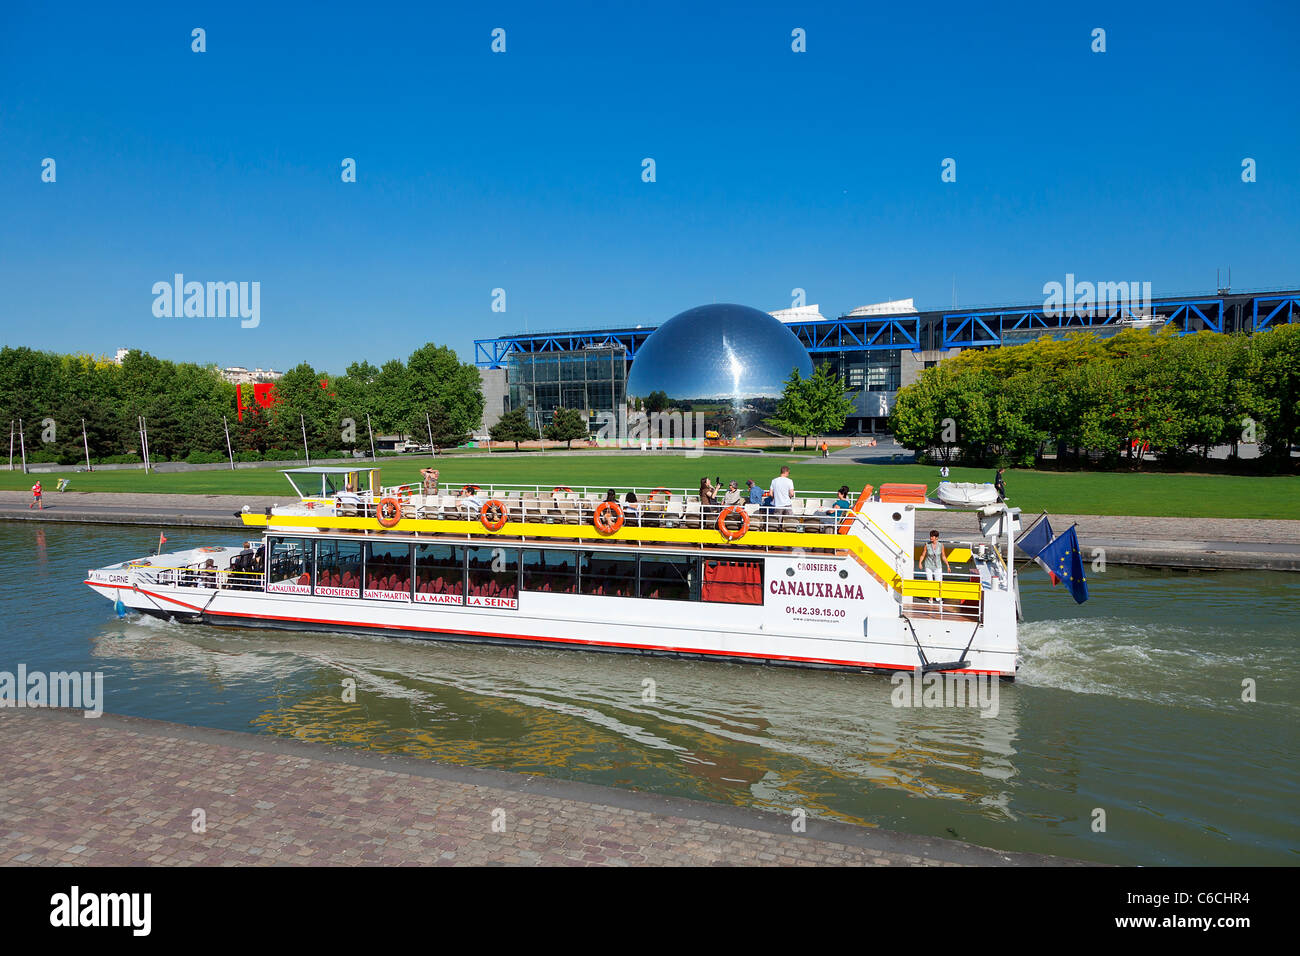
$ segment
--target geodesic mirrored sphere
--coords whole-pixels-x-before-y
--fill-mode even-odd
[[[804,346],[789,328],[767,313],[734,303],[699,306],[676,315],[658,328],[637,351],[626,383],[629,400],[645,402],[655,392],[665,392],[671,410],[703,414],[706,429],[718,432],[720,438],[736,438],[772,415],[793,368],[805,377],[813,374],[813,365]]]

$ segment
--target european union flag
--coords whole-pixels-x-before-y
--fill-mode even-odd
[[[1080,547],[1074,527],[1072,527],[1049,543],[1038,555],[1037,560],[1048,568],[1049,572],[1066,584],[1077,603],[1084,603],[1088,598],[1088,591]]]

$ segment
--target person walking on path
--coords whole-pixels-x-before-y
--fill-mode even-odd
[[[32,487],[31,491],[33,499],[29,506],[29,510],[35,506],[38,510],[43,510],[42,493],[42,488],[39,479]]]
[[[942,575],[940,569],[941,563],[951,574],[951,567],[944,550],[939,541],[939,534],[937,530],[931,530],[929,534],[929,541],[925,546],[920,569],[924,572],[927,579],[931,581],[942,582]],[[930,603],[936,603],[937,599],[932,598]]]
[[[1005,468],[1000,467],[997,471],[995,478],[994,486],[998,496],[999,501],[1004,501],[1006,497],[1006,489],[1004,475]]]
[[[821,445],[821,450],[822,454],[821,457],[825,459],[829,457],[828,443],[824,439]]]

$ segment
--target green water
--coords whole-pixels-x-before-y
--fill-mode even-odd
[[[996,718],[969,708],[897,708],[888,677],[585,653],[179,625],[134,616],[118,621],[110,604],[81,584],[86,569],[148,552],[158,536],[151,528],[0,525],[0,670],[102,670],[108,712],[264,733],[780,811],[803,808],[811,815],[994,846],[1123,864],[1293,864],[1300,861],[1296,804],[1300,666],[1294,658],[1300,575],[1232,573],[1189,574],[1113,569],[1090,579],[1093,599],[1081,608],[1033,571],[1024,577],[1023,665],[1017,684],[1000,686]],[[168,547],[224,542],[222,536],[175,531]],[[1246,679],[1256,682],[1257,702],[1241,700]],[[356,703],[342,701],[347,678],[356,681]],[[1098,810],[1105,812],[1105,832],[1093,830]]]

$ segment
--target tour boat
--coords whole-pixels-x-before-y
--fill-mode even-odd
[[[162,618],[229,626],[336,631],[871,671],[916,669],[1015,677],[1019,596],[1013,556],[1020,512],[999,501],[961,509],[927,497],[925,485],[866,485],[851,508],[836,508],[833,494],[800,491],[788,513],[756,505],[702,505],[697,496],[677,487],[636,488],[634,505],[622,489],[612,502],[598,489],[490,484],[437,489],[411,485],[381,487],[378,468],[295,468],[285,472],[299,497],[293,504],[242,514],[243,524],[257,532],[247,546],[217,546],[147,556],[89,571],[86,585],[124,608]],[[971,511],[971,540],[945,546],[952,571],[931,581],[919,568],[916,534],[928,534],[931,513]]]

